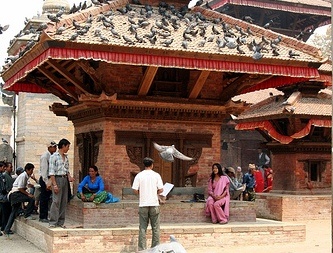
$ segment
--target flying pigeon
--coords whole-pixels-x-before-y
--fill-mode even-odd
[[[159,151],[159,154],[162,159],[169,162],[173,162],[174,161],[174,157],[182,160],[189,161],[193,160],[193,158],[188,157],[183,154],[176,149],[174,145],[168,146],[162,146],[154,142],[153,143],[154,147]]]
[[[1,34],[9,28],[9,25],[3,25],[5,26],[0,25],[0,34]]]

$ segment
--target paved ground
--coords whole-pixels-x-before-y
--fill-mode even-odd
[[[273,243],[271,245],[263,246],[238,246],[218,248],[216,247],[195,248],[195,246],[186,249],[188,253],[233,253],[237,252],[270,253],[327,253],[332,252],[331,239],[331,220],[318,220],[316,221],[306,221],[302,223],[306,225],[307,231],[306,238],[306,242],[285,244]],[[0,253],[9,253],[13,252],[22,253],[45,253],[32,244],[14,233],[9,239],[4,236],[0,236]],[[227,238],[223,239],[227,241]]]

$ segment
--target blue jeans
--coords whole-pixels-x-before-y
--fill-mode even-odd
[[[139,207],[139,235],[138,246],[139,250],[143,250],[147,248],[146,243],[146,235],[147,229],[149,222],[150,221],[152,229],[152,242],[151,247],[155,247],[156,246],[160,243],[160,207],[158,206],[151,206],[147,207]]]

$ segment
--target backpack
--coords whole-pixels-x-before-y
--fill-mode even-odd
[[[7,196],[8,193],[6,187],[6,181],[5,177],[1,174],[0,175],[0,202],[6,202],[8,201]]]

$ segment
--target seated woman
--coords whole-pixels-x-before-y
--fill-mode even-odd
[[[230,201],[229,190],[229,179],[223,175],[223,171],[221,165],[215,162],[212,167],[212,172],[210,178],[208,182],[208,197],[206,203],[206,216],[210,216],[212,220],[212,223],[217,223],[224,224],[228,223],[229,215],[229,205]]]
[[[84,201],[92,202],[96,203],[100,203],[104,202],[107,198],[107,194],[108,194],[104,189],[104,183],[102,177],[100,176],[99,175],[97,166],[90,166],[88,171],[89,175],[85,176],[80,184],[79,183],[77,197]]]

